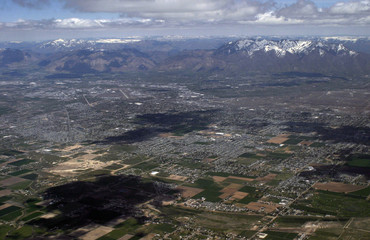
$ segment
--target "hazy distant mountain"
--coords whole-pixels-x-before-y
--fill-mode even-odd
[[[157,65],[150,57],[143,53],[134,49],[121,49],[123,50],[111,51],[104,51],[82,50],[71,51],[66,53],[60,53],[47,58],[39,63],[39,66],[53,72],[89,73],[100,72],[114,72],[137,71],[152,69]]]
[[[336,43],[336,44],[340,43],[344,45],[345,47],[354,51],[370,54],[370,38],[364,38],[366,37],[361,38],[355,37],[324,37],[320,39],[330,43]]]
[[[63,51],[84,50],[114,50],[126,48],[134,48],[140,51],[145,52],[159,51],[172,53],[184,50],[207,49],[216,49],[232,38],[210,38],[188,39],[185,38],[173,39],[160,38],[156,39],[128,38],[115,38],[113,39],[95,39],[91,40],[77,39],[59,39],[37,43],[31,45],[23,42],[15,43],[0,43],[0,47],[26,49],[30,49],[35,52],[52,53]]]
[[[39,54],[33,53],[29,50],[7,49],[0,50],[0,66],[8,66],[16,64],[31,64],[37,62],[39,67],[50,72],[82,73],[139,71],[150,70],[172,71],[183,70],[197,72],[222,72],[235,74],[241,72],[245,73],[252,72],[277,73],[282,72],[304,72],[337,75],[357,75],[370,74],[370,55],[353,49],[367,49],[368,39],[342,38],[301,39],[300,40],[267,38],[245,39],[234,41],[228,41],[221,45],[219,39],[212,40],[208,39],[190,39],[171,41],[144,40],[131,38],[133,39],[74,40],[65,40],[61,39],[40,43],[36,43],[30,48]]]
[[[14,65],[27,64],[29,64],[38,60],[38,59],[35,55],[28,52],[17,49],[0,49],[0,67],[10,67]]]

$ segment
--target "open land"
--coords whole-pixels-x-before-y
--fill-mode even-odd
[[[370,204],[369,169],[369,86],[367,77],[351,79],[333,76],[315,76],[305,73],[259,74],[241,73],[236,76],[220,72],[216,74],[172,73],[150,70],[137,73],[113,74],[103,73],[51,78],[47,72],[22,73],[22,77],[14,78],[5,74],[0,82],[0,106],[10,110],[0,115],[0,239],[45,239],[50,238],[114,240],[119,239],[254,239],[307,239],[366,239],[369,235]]]

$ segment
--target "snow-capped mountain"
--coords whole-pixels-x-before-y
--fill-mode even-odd
[[[319,73],[328,75],[347,76],[362,76],[370,74],[370,55],[360,49],[366,49],[370,52],[368,39],[361,39],[353,40],[332,38],[304,39],[295,40],[271,38],[244,39],[233,41],[225,40],[221,46],[221,40],[154,41],[137,38],[83,40],[73,39],[69,40],[59,39],[53,41],[38,43],[29,48],[18,43],[7,43],[0,47],[5,49],[0,52],[0,66],[8,67],[15,65],[31,65],[52,72],[89,73],[104,72],[149,71],[172,71],[221,72],[228,74],[256,72],[270,73],[293,72]],[[15,48],[19,45],[23,48]]]
[[[127,38],[129,39],[99,39],[93,40],[71,39],[58,39],[51,41],[43,42],[37,47],[42,50],[53,51],[73,50],[86,49],[91,50],[108,49],[112,49],[121,48],[122,45],[141,42],[141,39]]]
[[[370,59],[369,55],[351,50],[341,43],[335,43],[317,39],[292,40],[288,39],[259,38],[255,39],[243,39],[229,42],[212,52],[187,52],[166,60],[165,68],[180,70],[197,71],[208,71],[229,72],[233,73],[240,72],[261,72],[268,73],[291,72],[300,72],[319,73],[331,75],[335,74],[346,75],[358,75],[370,73],[369,63]]]
[[[326,54],[339,55],[343,56],[348,55],[354,55],[357,53],[348,49],[344,45],[340,43],[336,44],[318,40],[279,40],[257,39],[245,39],[233,42],[230,42],[219,49],[219,53],[229,54],[240,53],[253,57],[257,52],[272,53],[279,57],[283,57],[289,54],[296,55],[306,55],[317,52],[320,56],[324,56]]]

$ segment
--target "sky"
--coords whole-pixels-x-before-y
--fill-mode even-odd
[[[0,41],[35,41],[62,38],[125,38],[135,36],[183,36],[187,37],[210,36],[254,36],[258,35],[301,36],[336,36],[351,35],[370,36],[370,0],[0,0]]]

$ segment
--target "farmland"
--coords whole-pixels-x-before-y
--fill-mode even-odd
[[[187,71],[175,72],[148,71],[117,74],[101,73],[47,77],[48,73],[31,71],[16,81],[0,82],[0,104],[9,106],[11,111],[1,111],[0,131],[4,137],[0,142],[0,239],[96,239],[101,240],[138,239],[258,239],[263,235],[267,239],[346,239],[352,236],[364,240],[368,231],[369,205],[368,140],[368,90],[364,83],[367,79],[346,80],[331,76],[315,76],[315,83],[308,75],[241,73],[237,76],[224,74],[220,69],[210,74]],[[291,85],[272,85],[271,81],[282,84],[292,81],[298,83]]]

